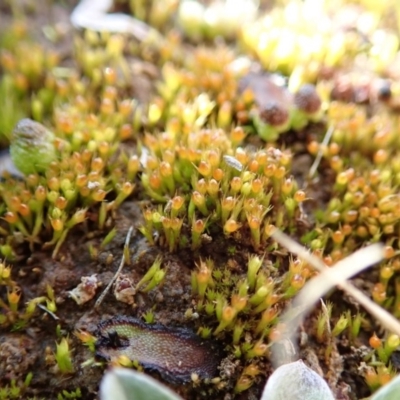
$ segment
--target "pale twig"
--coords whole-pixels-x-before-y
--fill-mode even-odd
[[[123,33],[130,34],[140,41],[144,41],[151,36],[155,37],[158,39],[162,37],[159,32],[144,22],[137,19],[129,15],[118,13],[107,13],[113,7],[113,0],[81,0],[71,14],[70,19],[73,26],[79,29],[87,29],[95,31],[107,31],[115,33]]]
[[[286,326],[285,330],[290,337],[284,337],[294,343],[294,336],[303,317],[310,309],[314,303],[336,285],[341,289],[345,291],[356,300],[372,315],[378,319],[385,328],[394,333],[400,335],[400,323],[388,312],[378,305],[347,281],[352,276],[360,272],[370,266],[381,261],[384,257],[383,245],[379,244],[375,244],[359,250],[346,258],[340,261],[330,268],[325,265],[320,259],[314,256],[304,247],[297,243],[288,236],[277,230],[271,235],[277,242],[284,246],[291,252],[295,254],[313,266],[320,274],[309,281],[295,298],[291,307],[282,315],[281,320]]]
[[[115,274],[97,300],[94,307],[97,308],[100,306],[104,298],[121,272],[123,267],[124,267],[126,261],[125,254],[127,254],[127,249],[129,248],[129,244],[130,242],[133,230],[133,227],[130,227],[127,234],[125,241],[124,247],[120,264]]]
[[[330,126],[325,135],[317,155],[310,169],[309,173],[309,177],[312,178],[314,175],[320,163],[323,156],[323,150],[325,146],[327,146],[330,141],[331,138],[334,131],[334,127]]]
[[[37,303],[38,308],[39,308],[48,313],[53,319],[58,320],[60,319],[56,314],[51,311],[43,305],[39,303],[38,305]]]

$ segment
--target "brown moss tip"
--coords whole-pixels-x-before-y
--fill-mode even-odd
[[[216,342],[202,339],[189,329],[169,327],[158,324],[146,324],[135,318],[121,316],[109,319],[100,323],[96,335],[98,339],[96,343],[96,356],[106,360],[112,360],[125,355],[129,360],[139,362],[145,369],[158,371],[164,379],[173,383],[186,383],[191,381],[193,372],[202,379],[211,379],[217,375],[217,368],[221,360],[221,353]]]
[[[381,80],[383,81],[380,81],[378,86],[377,89],[377,96],[380,101],[385,101],[383,102],[390,100],[392,96],[391,84],[390,81],[386,80]]]
[[[349,77],[344,76],[335,80],[330,96],[331,100],[334,100],[344,102],[350,102],[354,101],[355,94],[354,93],[354,88],[352,83]]]
[[[297,108],[304,112],[308,114],[313,114],[319,111],[321,106],[321,100],[318,94],[314,85],[309,84],[302,85],[294,96],[294,102]]]
[[[278,127],[286,124],[289,120],[289,113],[287,109],[280,103],[276,101],[270,101],[264,105],[260,111],[260,117],[262,121],[274,127]]]

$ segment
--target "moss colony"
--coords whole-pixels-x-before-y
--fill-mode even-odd
[[[0,143],[2,147],[0,194],[0,399],[95,399],[107,364],[143,369],[172,387],[185,399],[258,399],[271,369],[271,348],[278,345],[283,365],[290,345],[279,340],[284,327],[279,317],[308,280],[317,274],[311,265],[288,251],[270,236],[278,228],[302,244],[329,267],[368,244],[381,241],[385,247],[385,261],[354,278],[353,284],[396,317],[400,318],[400,119],[400,8],[396,1],[339,0],[313,1],[259,1],[220,2],[115,0],[98,13],[98,25],[84,24],[85,7],[74,9],[75,29],[69,19],[76,2],[48,1],[45,11],[36,2],[11,0],[0,6]],[[334,291],[312,309],[296,338],[299,345],[296,355],[326,380],[337,399],[363,399],[391,380],[400,367],[399,336],[385,330],[351,298]],[[113,17],[134,16],[129,32]],[[110,290],[95,303],[107,284]]]

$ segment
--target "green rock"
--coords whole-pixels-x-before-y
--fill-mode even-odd
[[[41,124],[30,119],[22,119],[17,124],[12,132],[10,148],[10,153],[12,161],[17,169],[26,175],[38,173],[44,173],[49,166],[51,162],[57,159],[56,150],[54,144],[55,135]]]

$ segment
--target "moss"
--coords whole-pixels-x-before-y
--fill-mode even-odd
[[[71,241],[88,241],[88,263],[77,268],[79,277],[110,272],[121,255],[117,243],[126,229],[123,206],[140,204],[142,215],[135,214],[128,224],[134,227],[134,247],[127,258],[135,267],[120,278],[122,287],[134,281],[141,293],[133,293],[130,303],[151,305],[137,310],[147,321],[156,322],[166,307],[180,324],[186,317],[202,338],[213,338],[228,350],[213,388],[202,388],[202,396],[258,390],[270,367],[270,351],[284,329],[278,317],[315,272],[306,262],[291,255],[271,237],[276,227],[300,240],[329,266],[369,243],[380,241],[385,244],[385,260],[372,272],[361,276],[374,301],[398,317],[400,313],[399,256],[400,211],[399,80],[394,71],[398,63],[398,26],[386,14],[386,9],[398,18],[398,11],[385,1],[385,7],[359,1],[360,19],[353,29],[336,29],[339,16],[334,13],[332,1],[310,10],[309,4],[296,2],[273,8],[267,18],[259,16],[241,29],[239,46],[217,40],[194,45],[174,29],[173,13],[179,3],[171,1],[163,10],[160,2],[123,1],[115,6],[158,28],[160,41],[149,39],[141,43],[119,34],[89,31],[71,34],[73,50],[65,57],[46,39],[37,40],[29,31],[27,20],[16,15],[39,11],[4,7],[10,22],[7,31],[0,34],[0,139],[2,147],[12,141],[11,154],[23,177],[4,172],[0,184],[0,253],[16,267],[0,264],[0,327],[22,331],[37,322],[38,307],[50,318],[70,313],[65,296],[72,287],[60,289],[60,281],[44,282],[36,289],[37,257],[52,256],[61,265],[70,259]],[[346,302],[339,301],[331,295],[332,305],[307,317],[307,332],[322,355],[318,358],[327,377],[339,340],[359,350],[368,345],[369,355],[356,362],[369,388],[373,391],[393,376],[390,364],[398,338],[391,332],[382,333],[374,320]],[[179,265],[187,282],[182,285],[179,307],[162,290],[169,277],[171,265]],[[15,153],[24,119],[44,131],[45,147],[32,140],[25,144],[23,155]],[[74,339],[58,341],[61,368],[77,377],[76,349],[68,354]],[[95,346],[91,333],[79,331],[78,337],[93,350]],[[266,71],[256,74],[245,55],[257,60]],[[212,38],[215,32],[202,19],[200,34]],[[32,150],[35,160],[33,170],[25,163]],[[55,27],[51,40],[63,40]],[[89,301],[77,313],[87,312],[92,305]],[[161,270],[158,253],[162,254],[166,267]],[[152,252],[152,260],[141,261],[142,250],[145,258]],[[312,175],[307,167],[315,159]],[[361,59],[366,70],[358,70]],[[340,383],[349,385],[343,374]],[[349,13],[344,1],[338,2]],[[321,351],[323,341],[330,343]],[[368,19],[370,26],[360,24]]]

